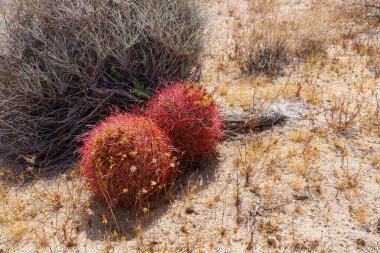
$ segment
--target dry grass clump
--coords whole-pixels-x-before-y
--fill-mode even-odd
[[[94,123],[108,113],[110,107],[126,105],[147,99],[158,85],[160,79],[183,79],[191,77],[199,62],[199,57],[203,47],[204,18],[197,3],[193,1],[179,0],[149,1],[125,0],[121,1],[79,0],[70,1],[56,0],[24,0],[12,3],[12,12],[6,16],[6,42],[0,56],[0,153],[3,158],[12,159],[35,155],[34,165],[45,167],[60,167],[61,162],[71,161],[76,144],[76,136],[88,125]]]
[[[252,45],[252,47],[248,48],[245,53],[241,53],[241,61],[239,61],[239,67],[243,74],[248,75],[257,75],[264,74],[270,77],[273,77],[279,74],[285,68],[288,63],[288,50],[285,43],[282,39],[269,39],[257,45]]]
[[[271,1],[253,1],[249,3],[250,14],[248,14],[247,21],[239,20],[236,23],[234,29],[234,37],[236,45],[236,56],[239,68],[244,75],[256,75],[263,74],[272,77],[278,75],[286,66],[288,62],[288,47],[285,42],[285,38],[283,37],[283,33],[278,33],[277,29],[273,29],[279,21],[277,16],[271,16],[274,12],[278,10],[278,5],[276,5]],[[243,23],[247,22],[247,28]]]
[[[309,60],[325,53],[334,36],[334,29],[336,24],[335,17],[329,4],[318,3],[314,3],[303,12],[283,8],[281,4],[274,1],[252,1],[248,3],[248,10],[250,11],[245,19],[236,19],[235,29],[234,34],[236,46],[236,56],[239,67],[243,74],[250,75],[264,74],[271,77],[279,75],[292,60],[305,61]]]
[[[380,23],[380,3],[376,0],[370,0],[365,2],[367,3],[365,4],[364,5],[365,9],[364,14],[365,12],[366,16],[373,19],[373,22],[377,23],[378,26]]]

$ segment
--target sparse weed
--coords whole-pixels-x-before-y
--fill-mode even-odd
[[[343,133],[348,131],[352,127],[359,123],[361,119],[362,107],[365,102],[365,98],[358,98],[342,97],[338,97],[340,98],[335,98],[331,101],[331,105],[325,115],[326,122],[330,129],[337,133]]]

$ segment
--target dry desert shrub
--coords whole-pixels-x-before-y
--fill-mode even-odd
[[[285,38],[282,33],[278,33],[275,27],[278,22],[278,17],[271,15],[278,10],[278,7],[274,1],[253,1],[249,2],[248,7],[249,13],[246,21],[239,19],[235,25],[234,32],[234,37],[236,45],[236,56],[239,67],[242,73],[246,75],[258,75],[262,74],[273,77],[279,74],[285,67],[288,61],[288,48],[285,42]]]
[[[160,1],[148,0],[144,1],[134,0],[75,0],[71,1],[57,0],[20,0],[12,3],[12,12],[6,16],[5,42],[1,44],[0,65],[0,154],[6,161],[31,156],[35,158],[33,164],[40,167],[57,168],[74,161],[73,154],[77,144],[77,136],[90,124],[94,123],[109,113],[110,107],[123,107],[147,99],[158,85],[160,79],[177,80],[191,78],[199,62],[199,57],[203,47],[203,35],[205,20],[197,1],[189,0],[164,0]]]
[[[248,75],[254,75],[263,74],[273,78],[281,73],[292,60],[301,61],[305,61],[324,53],[335,36],[336,20],[337,13],[332,12],[331,4],[322,3],[319,1],[315,1],[304,11],[290,8],[283,8],[279,2],[268,0],[261,0],[248,2],[248,8],[249,12],[245,18],[240,18],[235,20],[235,24],[234,35],[236,47],[236,57],[239,67],[243,74]]]
[[[255,74],[257,75],[264,74],[270,77],[276,76],[285,68],[288,63],[288,50],[285,43],[282,39],[272,39],[266,40],[259,44],[254,46],[254,48],[248,48],[245,52],[241,54],[240,69],[244,75],[249,75]]]
[[[377,26],[380,22],[380,2],[377,0],[367,0],[364,5],[365,9],[365,13],[367,17],[372,18],[376,23],[377,21]]]

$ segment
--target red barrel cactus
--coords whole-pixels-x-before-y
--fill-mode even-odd
[[[223,119],[219,111],[219,107],[210,93],[208,93],[202,85],[195,83],[190,82],[182,84],[178,83],[166,87],[157,93],[156,97],[149,102],[145,111],[145,115],[150,118],[160,126],[168,135],[172,141],[175,147],[179,149],[183,154],[182,161],[187,162],[191,162],[204,159],[211,155],[215,150],[216,146],[223,134]]]
[[[82,177],[83,177],[96,196],[112,205],[120,204],[126,206],[138,207],[145,201],[156,196],[164,188],[173,181],[177,174],[179,162],[175,156],[176,152],[172,145],[168,136],[150,119],[137,115],[114,114],[104,121],[93,127],[91,131],[87,133],[83,139],[84,145],[80,148],[81,160],[80,164]]]

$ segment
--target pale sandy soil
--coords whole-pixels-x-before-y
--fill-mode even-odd
[[[253,112],[258,110],[282,112],[290,117],[285,125],[223,141],[219,146],[217,158],[203,163],[195,170],[180,176],[169,202],[165,197],[154,205],[145,216],[137,218],[128,210],[119,207],[111,213],[107,207],[95,201],[73,174],[48,179],[42,177],[22,186],[0,181],[0,252],[256,252],[380,252],[380,145],[379,118],[375,117],[377,102],[380,98],[380,80],[371,69],[371,55],[343,47],[339,40],[331,44],[326,55],[316,58],[313,63],[292,64],[281,77],[270,80],[254,77],[242,77],[233,61],[234,48],[233,31],[236,17],[243,18],[246,14],[246,1],[207,1],[210,21],[203,79],[209,90],[214,91],[225,115]],[[329,126],[329,117],[332,105],[341,95],[353,99],[348,110],[363,102],[360,119],[342,134],[335,133]],[[286,13],[302,12],[312,6],[313,1],[281,0],[279,11]],[[380,45],[373,29],[359,36],[364,45]]]

